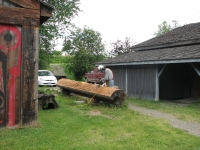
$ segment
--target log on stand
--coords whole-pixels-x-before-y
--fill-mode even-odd
[[[72,80],[66,79],[61,79],[57,82],[57,86],[61,88],[62,92],[68,95],[71,93],[72,93],[95,99],[97,101],[102,101],[118,105],[122,105],[125,99],[126,94],[125,93],[123,90],[110,87],[101,87],[94,85],[96,84],[91,84],[84,82],[80,82]]]

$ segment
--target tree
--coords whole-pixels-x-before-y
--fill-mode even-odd
[[[100,61],[104,59],[106,54],[105,51],[105,47],[102,41],[102,39],[100,33],[89,28],[85,27],[83,29],[77,28],[77,30],[71,32],[70,36],[67,37],[68,40],[65,41],[62,51],[65,51],[72,56],[73,56],[73,59],[71,61],[67,66],[71,72],[72,73],[74,74],[74,78],[77,80],[82,80],[84,74],[93,68],[95,62]]]
[[[173,29],[174,29],[180,26],[178,22],[179,21],[173,20],[172,23],[172,25],[168,23],[165,21],[163,21],[163,23],[159,25],[158,26],[158,31],[155,32],[154,35],[157,36],[161,35],[170,31]]]
[[[76,3],[80,1],[81,0],[46,0],[47,3],[53,6],[54,10],[53,8],[52,16],[49,20],[40,26],[40,31],[39,29],[40,36],[39,55],[39,68],[42,69],[47,68],[50,62],[52,52],[54,49],[55,44],[54,41],[59,38],[62,37],[63,34],[70,31],[74,26],[75,25],[71,24],[71,19],[78,15],[79,10],[80,11],[79,7],[79,3]],[[42,57],[45,56],[47,57]]]
[[[130,49],[132,45],[133,47],[133,43],[130,38],[126,37],[124,41],[120,40],[115,41],[117,42],[112,42],[110,43],[111,47],[110,56],[114,56],[119,55],[125,53],[129,53],[133,51]]]

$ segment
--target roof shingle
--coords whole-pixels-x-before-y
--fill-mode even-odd
[[[199,43],[200,43],[200,23],[194,23],[192,24],[184,25],[184,26],[176,28],[165,34],[163,34],[159,36],[146,41],[136,45],[132,47],[132,49],[137,50],[149,49],[150,48],[152,49],[157,48],[177,46],[184,45]]]

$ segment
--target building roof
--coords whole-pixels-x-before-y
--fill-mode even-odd
[[[40,24],[42,24],[48,20],[52,15],[52,10],[53,12],[54,7],[46,2],[46,0],[37,0],[35,1],[39,1],[41,5],[41,11]],[[46,13],[41,13],[44,12]]]
[[[56,76],[66,76],[66,72],[65,74],[64,69],[62,66],[63,65],[58,64],[50,64],[49,66],[49,70]]]
[[[184,26],[176,28],[165,34],[163,34],[159,36],[146,41],[136,45],[131,48],[132,49],[136,50],[153,49],[157,48],[170,47],[187,45],[196,44],[196,43],[200,44],[200,23],[195,23],[191,24],[185,25]]]
[[[53,9],[54,7],[46,2],[46,0],[37,0],[35,1],[39,1],[41,4],[50,8]]]
[[[102,61],[96,63],[96,65],[98,65],[102,64],[111,66],[118,65],[124,65],[145,64],[157,64],[174,63],[195,62],[200,62],[200,23],[192,23],[194,24],[190,24],[179,27],[167,33],[157,37],[151,39],[136,45],[130,48],[135,52],[133,52],[124,54],[117,56],[113,58]]]

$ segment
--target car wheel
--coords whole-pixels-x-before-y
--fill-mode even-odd
[[[88,83],[88,79],[86,77],[85,82]]]

